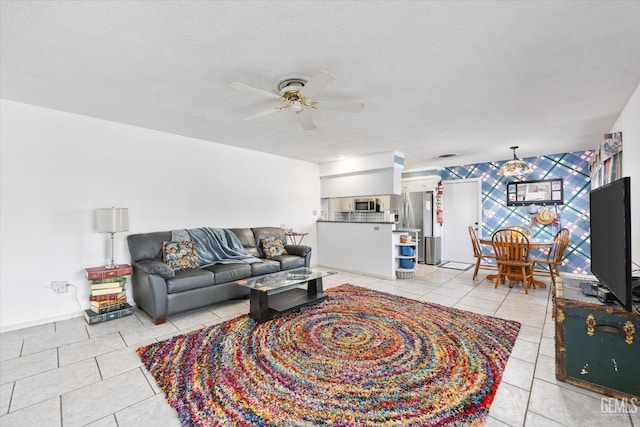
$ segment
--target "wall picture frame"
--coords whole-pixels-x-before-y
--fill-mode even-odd
[[[535,180],[527,181],[511,182],[507,183],[506,201],[508,206],[525,206],[533,204],[540,205],[564,205],[563,182],[562,177],[557,179]]]

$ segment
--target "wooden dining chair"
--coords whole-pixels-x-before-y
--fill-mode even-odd
[[[516,230],[520,231],[523,233],[530,239],[533,237],[533,233],[531,228],[525,225],[509,225],[504,227],[504,228]]]
[[[561,228],[555,235],[553,241],[554,241],[553,245],[549,250],[546,258],[532,258],[533,264],[541,264],[548,267],[550,276],[555,289],[556,279],[560,275],[559,268],[563,263],[564,255],[570,240],[570,231],[566,228]]]
[[[471,240],[474,256],[476,260],[475,267],[473,274],[472,280],[476,279],[478,271],[481,266],[484,268],[493,269],[497,268],[497,266],[487,263],[487,261],[491,259],[495,260],[495,255],[483,252],[482,247],[474,229],[471,225],[468,229]]]
[[[513,281],[522,281],[526,294],[531,285],[535,286],[533,279],[533,262],[530,258],[530,245],[529,238],[521,231],[508,228],[496,230],[492,237],[492,244],[494,248],[498,270],[495,286],[497,288],[498,284],[509,278],[509,287],[513,287]]]

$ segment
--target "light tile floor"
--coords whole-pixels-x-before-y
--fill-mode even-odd
[[[155,326],[147,315],[138,310],[134,315],[91,326],[79,318],[8,332],[0,335],[0,426],[145,426],[180,426],[177,414],[166,402],[164,396],[134,351],[139,346],[174,335],[224,321],[248,311],[248,300],[218,304],[207,308],[171,316],[166,324]],[[625,413],[616,409],[616,403],[604,400],[602,395],[556,381],[554,370],[554,326],[551,316],[551,301],[549,289],[531,289],[527,296],[518,284],[512,289],[502,285],[495,290],[493,284],[485,280],[486,272],[481,271],[476,282],[471,280],[471,271],[461,271],[424,265],[420,265],[415,278],[404,280],[385,280],[343,271],[324,280],[326,289],[346,282],[413,298],[521,322],[522,326],[492,406],[486,426],[640,426],[640,411],[632,407]]]

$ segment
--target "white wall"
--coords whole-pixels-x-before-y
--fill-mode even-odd
[[[304,243],[315,247],[315,210],[320,211],[319,166],[315,164],[96,119],[0,99],[0,332],[80,315],[88,306],[88,285],[84,277],[84,268],[103,265],[107,257],[106,235],[95,232],[95,209],[101,207],[128,207],[130,216],[130,232],[117,234],[116,262],[129,262],[126,234],[203,226],[223,227],[278,226],[283,224],[298,231],[309,232]],[[66,294],[54,294],[48,287],[51,280],[66,280],[77,287],[78,306],[74,298],[73,288]]]
[[[640,170],[638,166],[640,163],[640,84],[629,100],[610,132],[622,132],[623,149],[622,154],[622,175],[631,177],[631,196],[632,204],[631,208],[632,222],[632,260],[638,265],[640,265]]]

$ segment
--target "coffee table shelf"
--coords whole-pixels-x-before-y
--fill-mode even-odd
[[[321,292],[316,294],[310,294],[307,290],[299,288],[295,288],[287,291],[272,295],[269,298],[269,308],[277,314],[282,314],[305,306],[319,303],[326,299],[327,295]]]

